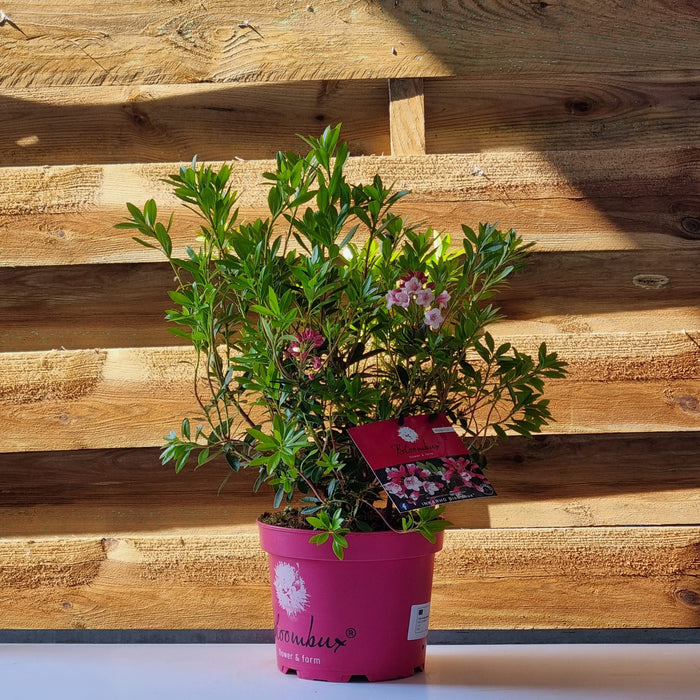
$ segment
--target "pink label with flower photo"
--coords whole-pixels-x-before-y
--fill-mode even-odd
[[[471,458],[461,440],[445,416],[441,414],[437,416],[409,416],[400,421],[396,420],[382,421],[352,428],[348,432],[396,507],[402,511],[444,504],[448,502],[497,495],[481,469]]]

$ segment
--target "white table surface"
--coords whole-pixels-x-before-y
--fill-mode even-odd
[[[285,676],[276,669],[274,647],[266,644],[1,644],[0,649],[0,697],[4,700],[149,700],[163,698],[167,700],[230,699],[256,700],[325,697],[335,700],[379,698],[409,700],[417,699],[542,700],[700,700],[700,645],[682,644],[443,645],[429,646],[425,673],[401,680],[372,684],[361,682],[341,684],[302,680],[292,675]]]

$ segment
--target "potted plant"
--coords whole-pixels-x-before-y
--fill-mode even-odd
[[[440,503],[487,492],[485,453],[494,442],[512,432],[530,437],[552,419],[543,392],[544,379],[564,376],[564,364],[542,344],[534,358],[494,339],[486,328],[501,317],[491,297],[524,262],[529,248],[513,230],[503,233],[495,225],[463,226],[458,247],[430,228],[416,228],[392,210],[407,193],[386,186],[378,174],[367,184],[349,184],[344,170],[349,153],[338,128],[327,128],[320,138],[306,137],[307,154],[278,153],[275,171],[262,174],[269,185],[268,218],[239,223],[229,165],[216,169],[193,162],[167,180],[175,195],[202,218],[197,248],[188,247],[184,258],[175,255],[170,235],[172,224],[158,221],[156,203],[151,199],[141,208],[129,203],[130,219],[117,226],[137,230],[139,243],[162,251],[175,273],[176,287],[169,295],[178,308],[167,313],[173,332],[191,342],[195,352],[194,390],[202,412],[196,425],[185,417],[179,433],[169,432],[161,457],[179,472],[191,460],[199,467],[223,455],[232,475],[244,468],[260,472],[255,487],[272,486],[274,511],[260,518],[261,543],[270,556],[278,665],[306,677],[340,681],[361,673],[372,680],[408,675],[423,666],[433,560],[446,526]],[[366,458],[391,425],[410,443],[435,419],[433,433],[458,442],[462,453],[421,454],[425,443],[373,471]],[[335,577],[331,583],[311,583],[316,574]],[[349,596],[360,593],[360,609],[352,611]],[[361,581],[367,569],[376,580]],[[352,434],[373,425],[375,432]],[[380,624],[377,631],[365,630],[373,622]]]

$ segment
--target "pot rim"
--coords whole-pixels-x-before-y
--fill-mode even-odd
[[[347,534],[348,546],[345,550],[345,556],[341,563],[351,561],[384,561],[432,556],[443,548],[443,532],[436,533],[435,543],[431,542],[418,532],[409,532],[381,531],[379,532],[352,532]],[[261,548],[269,554],[285,558],[294,558],[339,561],[333,552],[329,540],[321,546],[309,541],[312,536],[319,531],[286,527],[262,522],[257,519]]]

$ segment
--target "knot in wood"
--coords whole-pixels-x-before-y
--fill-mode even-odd
[[[641,288],[650,290],[661,289],[665,287],[669,284],[670,280],[667,276],[658,274],[641,274],[634,276],[632,281],[634,285]]]
[[[693,238],[700,238],[700,217],[690,216],[685,216],[681,221],[681,227],[684,233]]]
[[[566,101],[565,106],[568,112],[573,115],[583,115],[587,114],[591,111],[593,106],[591,102],[585,99],[572,99]]]
[[[687,395],[682,395],[684,396],[679,396],[675,399],[678,406],[686,413],[697,413],[698,411],[700,402],[698,400],[695,396]]]
[[[676,592],[676,596],[680,602],[689,607],[694,608],[700,609],[700,593],[692,590],[686,589],[682,589]]]

